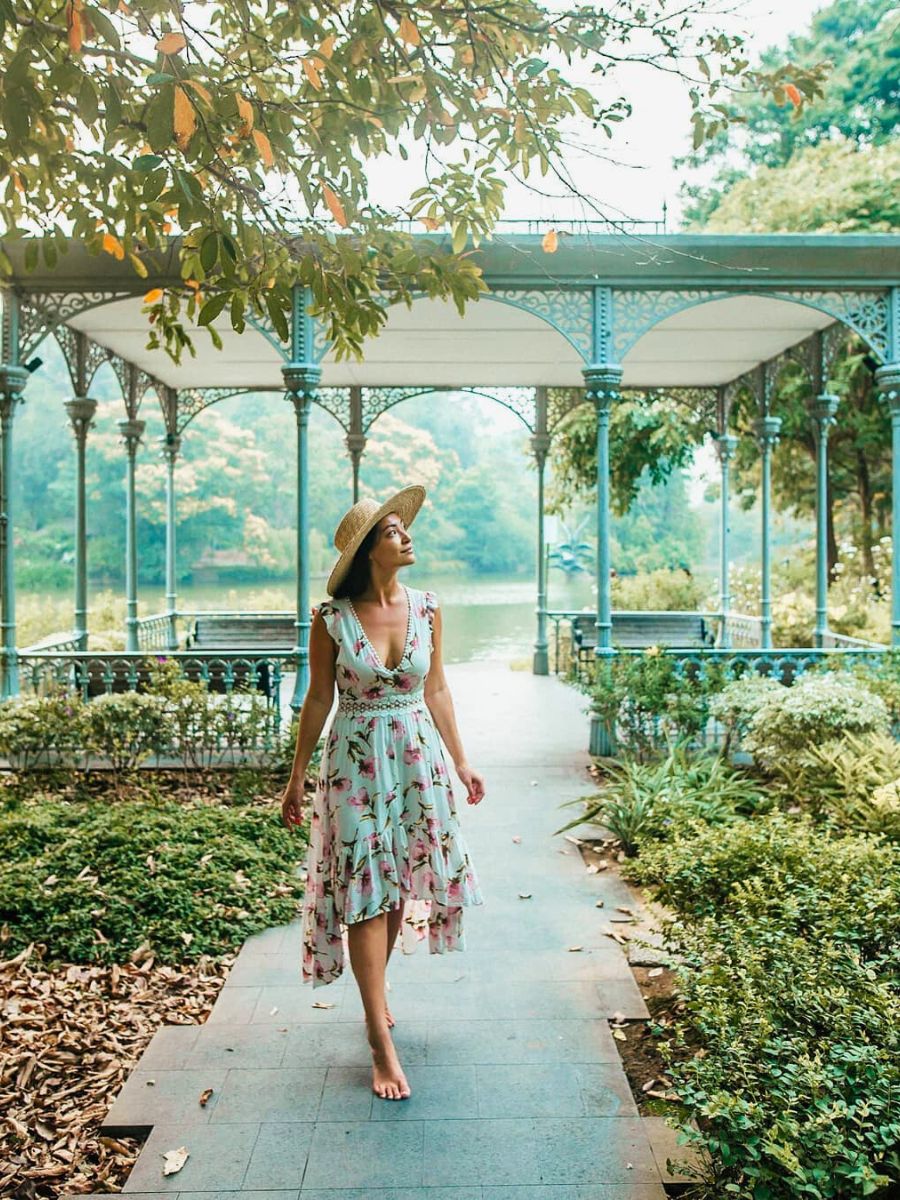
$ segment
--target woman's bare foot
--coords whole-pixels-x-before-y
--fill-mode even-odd
[[[381,1098],[395,1100],[409,1098],[411,1090],[402,1069],[388,1027],[373,1032],[369,1029],[369,1039],[373,1060],[373,1091]]]

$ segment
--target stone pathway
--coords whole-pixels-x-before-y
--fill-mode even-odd
[[[466,951],[430,957],[424,941],[411,956],[395,950],[388,971],[395,1043],[414,1093],[408,1101],[382,1101],[370,1091],[370,1060],[358,991],[349,966],[339,982],[313,991],[299,977],[299,923],[266,931],[245,943],[206,1025],[166,1027],[159,1029],[105,1119],[106,1133],[150,1131],[124,1191],[149,1197],[214,1200],[233,1194],[267,1200],[664,1200],[665,1150],[674,1151],[672,1131],[638,1116],[606,1018],[649,1016],[620,946],[601,932],[611,910],[633,897],[613,875],[587,875],[576,846],[551,832],[575,813],[558,805],[591,789],[585,771],[588,724],[583,697],[554,678],[538,678],[497,663],[471,663],[447,668],[468,758],[486,777],[486,800],[470,808],[457,781],[458,809],[487,903],[467,910]],[[185,1145],[191,1154],[180,1173],[162,1176],[163,1152]],[[205,1108],[197,1100],[207,1087],[214,1091]],[[335,1005],[314,1010],[313,1000]]]

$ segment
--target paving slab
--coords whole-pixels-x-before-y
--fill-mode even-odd
[[[649,1016],[621,945],[603,932],[617,904],[635,903],[631,889],[614,875],[588,873],[577,846],[554,831],[576,814],[562,803],[591,792],[584,698],[553,678],[538,678],[494,662],[448,666],[459,725],[470,761],[485,775],[484,804],[470,807],[460,786],[455,787],[458,814],[480,878],[485,905],[466,909],[464,950],[431,956],[424,940],[409,955],[396,948],[387,969],[395,1042],[413,1092],[406,1102],[382,1101],[371,1091],[371,1060],[359,994],[349,965],[338,982],[314,989],[301,982],[299,919],[253,936],[244,943],[206,1024],[158,1029],[106,1118],[120,1129],[151,1130],[124,1190],[135,1196],[220,1200],[237,1195],[264,1200],[664,1200],[664,1134],[639,1116],[606,1018]],[[191,1152],[182,1171],[162,1177],[163,1152],[183,1145]],[[209,1086],[214,1090],[206,1107],[197,1098]]]

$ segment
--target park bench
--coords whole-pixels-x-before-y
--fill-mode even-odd
[[[715,632],[702,613],[688,612],[620,611],[612,613],[612,643],[615,648],[632,649],[657,645],[680,649],[700,649],[712,647],[715,642]],[[580,659],[593,657],[596,641],[596,618],[594,613],[583,613],[572,618],[572,632],[573,644]]]
[[[185,642],[185,649],[194,648],[205,652],[224,651],[230,656],[240,653],[241,659],[230,664],[234,689],[254,686],[268,697],[271,693],[270,668],[266,655],[274,653],[288,653],[294,649],[296,642],[296,618],[293,613],[273,613],[231,614],[203,613],[196,616]],[[207,664],[209,690],[226,692],[227,664],[220,659]],[[185,663],[185,673],[189,679],[202,677],[200,663]],[[256,669],[255,685],[252,677],[254,665]]]

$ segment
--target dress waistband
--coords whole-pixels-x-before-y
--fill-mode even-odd
[[[414,692],[369,699],[360,699],[340,694],[338,702],[338,711],[352,715],[373,715],[377,713],[387,713],[408,711],[425,707],[424,690]]]

